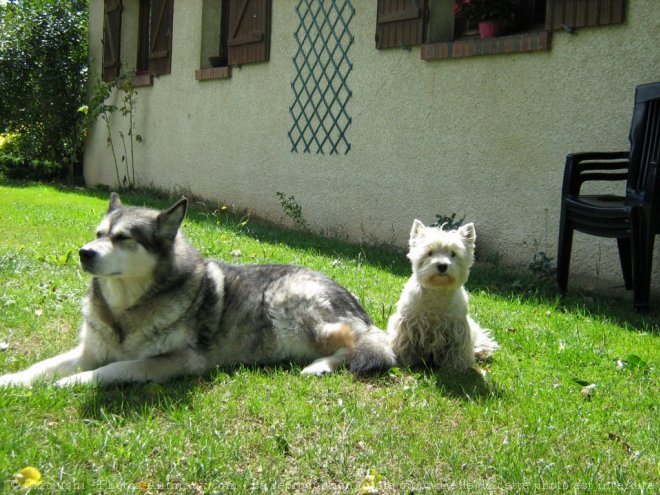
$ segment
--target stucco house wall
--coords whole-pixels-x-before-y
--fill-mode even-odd
[[[345,135],[351,146],[349,153],[327,154],[292,152],[287,134],[293,122],[288,110],[294,99],[291,84],[296,75],[292,59],[295,53],[296,0],[273,0],[270,61],[233,69],[230,79],[196,81],[194,73],[201,65],[203,0],[174,0],[172,71],[149,86],[138,88],[135,129],[145,140],[135,148],[136,170],[140,184],[185,191],[242,208],[266,219],[287,222],[275,192],[294,195],[307,222],[314,228],[346,236],[355,241],[380,241],[405,246],[413,218],[431,222],[437,214],[463,216],[477,225],[479,257],[527,267],[537,249],[555,256],[563,165],[568,151],[625,150],[635,85],[660,80],[660,3],[656,0],[629,0],[624,24],[553,33],[551,50],[431,61],[420,60],[420,48],[379,50],[375,49],[376,1],[352,0],[356,11],[349,28],[355,39],[347,55],[354,66],[347,83],[353,93],[346,107],[352,121]],[[575,234],[570,282],[604,287],[622,284],[615,241]],[[104,126],[99,123],[92,129],[85,147],[85,178],[88,184],[117,185]],[[137,0],[125,0],[122,55],[129,68],[135,60]],[[103,0],[90,1],[90,51],[99,72],[102,58]],[[655,289],[660,285],[660,261],[656,261],[653,277]],[[127,127],[118,113],[113,115],[114,130]],[[112,97],[117,104],[124,95],[118,90]]]

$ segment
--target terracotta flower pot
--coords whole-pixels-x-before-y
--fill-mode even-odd
[[[495,37],[499,34],[501,25],[500,21],[482,21],[478,23],[480,38],[483,39],[490,38]]]

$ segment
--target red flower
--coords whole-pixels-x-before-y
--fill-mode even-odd
[[[453,11],[454,15],[457,15],[460,11],[460,7],[458,3],[454,3],[453,6]]]

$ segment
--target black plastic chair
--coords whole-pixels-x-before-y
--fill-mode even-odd
[[[566,159],[562,192],[557,264],[557,279],[560,290],[565,294],[567,287],[573,234],[575,230],[592,235],[617,239],[620,261],[626,289],[633,289],[635,307],[641,310],[647,309],[649,304],[653,251],[655,237],[660,231],[660,190],[660,82],[642,85],[636,88],[630,135],[630,152],[601,152],[569,154]],[[609,194],[580,194],[583,184],[593,181],[626,181],[625,196]]]

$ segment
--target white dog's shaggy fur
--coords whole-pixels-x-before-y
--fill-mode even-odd
[[[406,366],[418,364],[438,365],[463,371],[475,364],[475,356],[485,357],[499,348],[498,344],[491,336],[489,330],[481,328],[468,314],[468,295],[464,286],[468,279],[470,269],[473,264],[476,235],[474,225],[470,222],[457,230],[447,231],[442,228],[428,227],[418,220],[414,220],[410,236],[408,257],[412,264],[413,274],[407,282],[398,301],[396,311],[389,319],[388,330],[398,362]]]

